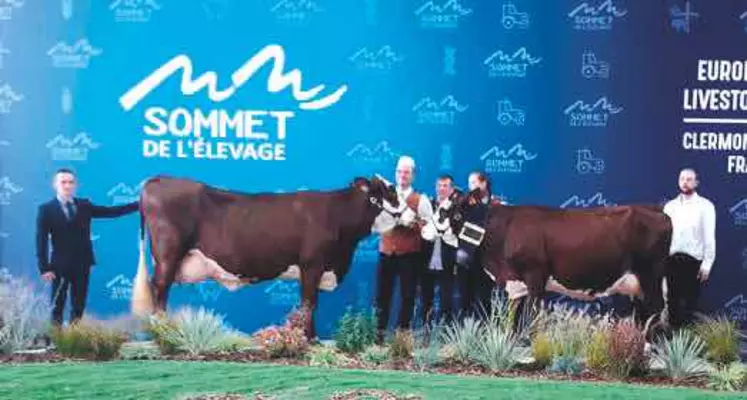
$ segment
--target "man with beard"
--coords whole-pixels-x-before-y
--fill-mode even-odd
[[[716,215],[713,203],[697,193],[698,181],[696,172],[690,168],[681,170],[679,177],[680,194],[666,204],[663,211],[671,218],[673,231],[669,258],[667,262],[666,274],[668,297],[669,322],[675,330],[693,321],[700,290],[700,285],[708,279],[715,258],[716,246],[715,233]]]

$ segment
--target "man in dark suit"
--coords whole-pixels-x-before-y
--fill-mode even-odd
[[[435,321],[449,323],[453,317],[453,303],[456,257],[456,248],[445,243],[441,237],[437,236],[433,241],[424,241],[424,254],[427,262],[423,266],[425,270],[420,275],[423,316],[423,324]],[[454,190],[453,178],[449,175],[441,175],[436,182],[437,198],[433,200],[432,208],[436,211],[442,202],[447,200]],[[437,319],[433,313],[433,307],[436,284],[439,288],[439,316]]]
[[[95,262],[90,235],[91,218],[113,218],[138,211],[138,201],[121,206],[109,207],[94,205],[88,199],[74,198],[77,181],[74,172],[68,169],[60,169],[55,173],[54,180],[55,198],[39,206],[36,222],[36,251],[40,273],[44,281],[52,281],[52,298],[53,304],[52,321],[57,327],[62,325],[63,311],[68,289],[71,293],[71,323],[80,320],[84,312],[87,295],[90,269]],[[50,235],[52,246],[51,260],[49,256],[48,247]]]

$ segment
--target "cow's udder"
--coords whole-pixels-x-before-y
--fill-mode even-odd
[[[209,280],[215,280],[227,289],[234,292],[243,286],[257,282],[260,279],[254,278],[241,278],[227,271],[219,264],[214,260],[206,256],[198,249],[191,249],[184,258],[182,262],[175,278],[176,282],[181,283],[197,283]],[[337,286],[337,276],[333,271],[328,270],[323,273],[318,289],[325,291],[333,291]],[[283,280],[300,280],[300,268],[296,265],[292,265],[283,273],[277,278]]]
[[[191,249],[184,258],[176,275],[175,280],[180,283],[197,283],[211,279],[218,282],[230,291],[234,291],[247,284],[251,283],[252,279],[242,279],[233,274],[229,273],[216,262],[202,253],[199,249]]]

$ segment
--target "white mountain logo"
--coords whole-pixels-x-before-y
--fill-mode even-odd
[[[101,145],[93,141],[89,135],[85,132],[80,132],[72,139],[60,134],[55,137],[47,143],[46,148],[68,148],[79,147],[91,149],[96,149]]]
[[[494,146],[481,155],[480,159],[485,160],[491,157],[501,159],[507,159],[512,158],[523,159],[528,161],[536,158],[537,154],[529,152],[519,143],[517,143],[507,151],[497,146]]]
[[[294,69],[288,72],[284,72],[285,60],[285,52],[280,45],[273,44],[265,47],[252,57],[232,74],[230,87],[218,88],[218,74],[213,71],[208,71],[193,80],[193,67],[191,59],[187,55],[181,54],[171,59],[153,72],[120,97],[119,101],[124,110],[129,111],[167,79],[181,70],[181,91],[184,96],[191,96],[205,88],[207,95],[213,102],[221,102],[230,98],[259,70],[272,61],[272,69],[267,80],[267,91],[277,93],[290,87],[293,97],[300,102],[299,108],[305,110],[319,110],[330,106],[338,102],[347,89],[347,85],[343,85],[332,93],[320,98],[315,98],[325,89],[325,85],[319,85],[307,90],[302,90],[302,74],[300,70]]]
[[[347,156],[366,162],[385,162],[395,160],[399,157],[398,153],[391,149],[387,141],[380,142],[372,148],[360,143],[347,152]]]
[[[577,195],[572,196],[559,206],[562,208],[566,208],[570,207],[575,208],[586,208],[598,206],[602,207],[606,207],[615,206],[616,204],[604,198],[603,194],[598,192],[589,198],[585,199]]]
[[[414,111],[422,110],[433,111],[447,111],[452,110],[458,112],[462,112],[466,110],[469,106],[462,105],[455,99],[453,95],[447,95],[439,102],[434,101],[431,97],[426,97],[421,99],[412,109]]]

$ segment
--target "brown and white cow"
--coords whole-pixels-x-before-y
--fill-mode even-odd
[[[547,207],[494,205],[487,207],[476,204],[471,195],[466,195],[448,213],[451,229],[458,234],[460,248],[480,248],[481,263],[492,278],[502,285],[510,281],[523,281],[530,297],[539,298],[548,290],[560,292],[583,291],[605,295],[619,293],[637,296],[642,302],[639,317],[644,318],[661,312],[664,306],[662,283],[664,276],[664,261],[668,255],[672,232],[671,220],[656,206],[639,205],[583,209],[560,209]],[[474,212],[474,207],[483,207],[482,212]]]
[[[191,283],[211,279],[234,291],[244,285],[274,279],[300,279],[302,300],[309,314],[305,332],[309,338],[315,338],[313,312],[317,302],[318,289],[330,291],[341,283],[349,269],[353,254],[359,241],[372,233],[374,223],[383,214],[396,219],[400,206],[394,186],[377,176],[371,179],[357,178],[347,188],[331,191],[309,191],[279,194],[258,193],[251,194],[219,189],[193,180],[161,176],[147,180],[140,195],[141,231],[140,263],[134,289],[132,309],[135,314],[146,315],[155,311],[165,311],[169,288],[174,283]],[[145,227],[150,234],[151,250],[155,273],[149,285],[145,260]]]

